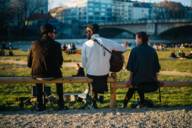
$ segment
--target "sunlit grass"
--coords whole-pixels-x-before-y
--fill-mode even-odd
[[[154,101],[156,104],[164,106],[165,105],[177,106],[184,105],[192,105],[192,85],[189,85],[189,87],[171,88],[162,88],[161,91],[162,98],[162,102],[160,104],[158,97],[158,92],[147,94],[146,97]],[[31,96],[31,91],[33,84],[0,84],[0,108],[5,108],[11,106],[18,106],[16,99],[17,97],[26,96]],[[11,57],[7,56],[3,57],[0,57],[0,76],[30,76],[31,69],[27,68],[26,64],[14,64],[6,62],[7,60],[22,61],[26,62],[28,52],[16,50],[14,53],[16,56]],[[169,58],[170,53],[175,49],[169,49],[166,51],[159,51],[158,54],[160,61],[162,71],[172,71],[192,73],[192,60],[186,59],[181,60],[179,59],[173,60]],[[76,84],[70,85],[72,84],[64,84],[64,92],[83,92],[87,87],[87,85]],[[164,75],[160,74],[159,77],[160,80],[166,80],[170,81],[181,80],[191,80],[192,78],[191,76],[179,75]],[[64,54],[64,58],[65,62],[81,62],[81,54],[70,55]],[[122,101],[124,98],[127,89],[117,89],[117,103],[119,108],[122,104]],[[76,74],[76,69],[71,67],[62,67],[63,76],[71,76]],[[125,69],[118,73],[117,74],[117,78],[119,81],[128,80],[129,76],[129,72]],[[105,97],[105,104],[99,104],[99,107],[103,108],[107,108],[109,105],[110,94],[106,92]],[[127,63],[128,58],[130,50],[124,54],[126,63]],[[52,93],[55,94],[55,85],[51,84]],[[137,93],[135,97],[131,101],[133,102],[137,100],[138,96]],[[79,108],[81,105],[77,103],[74,107]],[[184,49],[185,52],[189,52],[191,49]],[[69,103],[66,105],[70,105]]]

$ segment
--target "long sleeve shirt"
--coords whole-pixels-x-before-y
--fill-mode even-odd
[[[92,40],[94,40],[96,39],[97,41],[109,50],[111,51],[114,50],[118,51],[122,51],[122,52],[126,50],[127,49],[123,48],[120,44],[114,42],[114,41],[101,37],[97,34],[94,34],[91,38],[91,39],[87,41],[83,44],[82,51],[82,66],[86,69],[87,73],[87,74],[95,76],[100,76],[107,75],[110,71],[110,63],[111,53],[110,53],[103,48],[97,43]]]
[[[158,58],[158,56],[155,50],[146,43],[144,43],[132,49],[131,53],[130,54],[127,66],[127,70],[131,71],[133,74],[132,83],[136,85],[139,84],[146,82],[152,82],[156,81],[156,75],[160,70],[160,66]]]

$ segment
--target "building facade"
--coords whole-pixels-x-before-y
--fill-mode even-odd
[[[133,14],[133,2],[132,2],[129,0],[113,0],[113,6],[112,10],[113,8],[112,13],[113,17],[113,21],[118,22],[120,22],[132,20]]]
[[[28,12],[27,10],[28,16],[30,16],[35,13],[47,14],[48,12],[48,0],[28,0],[27,2]]]
[[[123,22],[133,20],[137,20],[147,18],[149,18],[151,8],[151,4],[147,3],[138,4],[140,3],[138,2],[127,0],[77,0],[73,2],[74,7],[69,7],[64,9],[63,13],[62,13],[58,16],[58,20],[59,19],[66,23],[72,23],[72,21],[76,20],[80,22],[81,24],[94,23],[98,23],[117,22]]]

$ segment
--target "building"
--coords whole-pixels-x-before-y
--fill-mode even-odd
[[[80,0],[76,0],[76,2],[74,2],[72,7],[65,7],[64,11],[58,16],[57,17],[58,19],[62,19],[64,23],[71,23],[74,21],[78,21],[82,24],[93,23],[101,23],[105,22],[112,21],[112,0]]]
[[[138,2],[134,2],[133,4],[132,19],[133,20],[144,20],[149,19],[151,14],[152,4],[150,3],[144,3]]]
[[[26,17],[28,18],[24,20],[26,20],[25,23],[26,26],[34,26],[34,25],[38,26],[43,23],[45,23],[46,20],[50,18],[48,12],[48,0],[29,0],[27,1],[26,2]]]
[[[27,16],[29,17],[35,13],[47,14],[48,12],[48,0],[28,0],[26,4],[27,4],[27,9],[28,7],[27,12]]]
[[[118,22],[128,21],[132,20],[133,14],[133,2],[132,2],[129,0],[113,0],[113,10],[112,8],[113,21]]]
[[[190,6],[192,9],[192,0],[191,0],[191,4]]]
[[[146,19],[149,18],[152,5],[151,3],[140,3],[135,1],[125,0],[77,0],[73,2],[73,6],[71,7],[66,7],[62,13],[58,16],[57,17],[58,19],[63,21],[65,23],[71,23],[74,21],[78,21],[82,24],[93,23],[98,23],[117,22],[124,22],[132,20]]]

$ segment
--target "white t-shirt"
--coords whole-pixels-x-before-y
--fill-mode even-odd
[[[110,62],[111,54],[103,48],[97,43],[92,40],[95,39],[101,44],[107,48],[107,49],[111,51],[114,50],[119,51],[123,51],[127,50],[124,48],[119,44],[114,42],[114,41],[101,37],[97,34],[94,34],[91,39],[91,40],[86,41],[83,45],[82,50],[82,66],[86,69],[87,73],[87,74],[95,76],[100,76],[107,75],[110,71]]]

